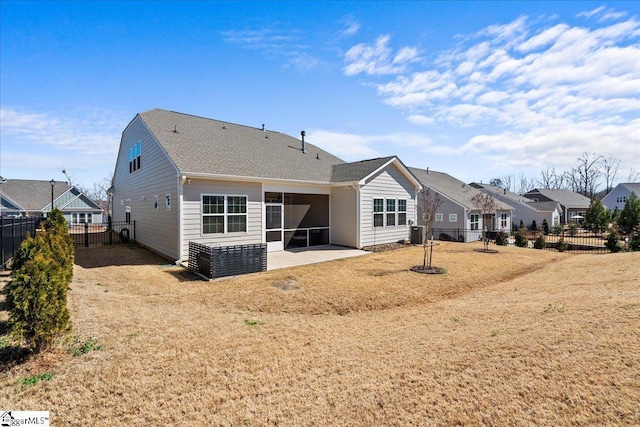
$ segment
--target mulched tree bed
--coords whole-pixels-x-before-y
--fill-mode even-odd
[[[475,252],[486,253],[491,254],[495,254],[499,253],[497,250],[493,249],[474,249]]]
[[[437,267],[430,267],[432,268],[427,267],[423,269],[423,265],[418,265],[410,268],[410,270],[418,273],[425,274],[443,274],[445,273],[445,269]]]

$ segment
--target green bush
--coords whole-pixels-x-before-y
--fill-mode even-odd
[[[569,226],[568,234],[572,237],[576,235],[578,229],[578,225],[577,224],[572,222],[571,224],[570,222],[568,228]]]
[[[563,230],[563,228],[562,224],[555,224],[552,228],[552,234],[557,235],[558,235],[562,234]]]
[[[543,219],[542,227],[543,229],[544,235],[548,235],[549,233],[549,227],[548,223],[546,219]]]
[[[559,252],[563,252],[567,250],[569,245],[568,244],[563,238],[560,238],[556,243],[555,247]]]
[[[546,247],[546,243],[545,239],[543,235],[540,235],[535,239],[534,244],[534,248],[537,249],[543,249]]]
[[[496,245],[503,246],[507,246],[508,244],[508,235],[507,233],[503,231],[499,231],[496,235],[495,241]]]
[[[530,228],[528,228],[532,231],[536,231],[538,227],[537,224],[536,220],[534,219],[530,225]]]
[[[528,240],[525,233],[524,229],[519,229],[515,234],[515,242],[516,246],[521,247],[527,247],[528,245]]]
[[[605,247],[609,250],[614,253],[621,251],[623,248],[622,244],[620,240],[620,237],[617,232],[613,231],[611,231],[608,236],[605,245]]]
[[[62,216],[61,223],[54,210],[51,220],[45,223],[44,229],[38,232],[35,238],[28,237],[21,245],[14,258],[11,279],[6,289],[6,301],[9,312],[9,322],[12,338],[23,341],[28,348],[37,352],[51,344],[53,340],[71,330],[70,316],[67,306],[67,291],[72,278],[74,254],[72,242]]]
[[[629,250],[634,251],[640,251],[640,227],[636,227],[630,237],[629,246]]]

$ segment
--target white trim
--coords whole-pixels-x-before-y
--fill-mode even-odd
[[[249,222],[249,199],[248,195],[238,194],[226,194],[204,193],[200,193],[200,237],[210,237],[218,235],[238,235],[242,233],[248,234]],[[207,216],[223,216],[224,220],[223,225],[223,233],[204,233],[203,219],[205,215],[203,212],[203,196],[224,197],[224,214],[207,214]],[[229,214],[228,209],[228,197],[243,197],[246,201],[246,212],[243,214],[239,214],[235,213]],[[245,231],[232,232],[228,231],[228,215],[236,216],[237,215],[245,215]]]
[[[418,179],[406,168],[398,158],[394,156],[394,157],[378,168],[360,180],[357,184],[365,185],[367,180],[368,180],[394,162],[400,171],[409,181],[413,183],[415,188],[419,190],[422,189],[422,185]]]

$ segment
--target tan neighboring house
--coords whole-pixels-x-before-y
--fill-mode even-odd
[[[173,260],[186,261],[190,242],[219,246],[266,243],[268,251],[328,244],[359,248],[409,239],[410,225],[416,219],[416,196],[422,185],[408,168],[395,156],[348,163],[307,141],[302,131],[300,140],[279,132],[159,109],[154,109],[137,115],[123,131],[112,184],[113,205],[112,214],[115,221],[135,221],[136,241]]]

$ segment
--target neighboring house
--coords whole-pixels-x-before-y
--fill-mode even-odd
[[[415,221],[416,198],[421,184],[396,156],[349,163],[305,141],[303,131],[299,140],[282,133],[159,109],[137,114],[123,132],[112,184],[113,204],[112,213],[114,220],[135,221],[136,241],[175,261],[187,260],[189,241],[215,246],[266,243],[268,251],[325,244],[333,244],[359,248],[409,239],[409,223]]]
[[[435,239],[451,238],[467,242],[476,241],[481,237],[482,231],[486,225],[487,230],[495,231],[502,230],[509,232],[512,226],[512,207],[495,198],[496,212],[484,215],[472,202],[472,198],[481,192],[481,191],[445,173],[415,168],[409,169],[419,180],[423,187],[429,187],[438,194],[443,202],[435,216],[433,224],[433,235]],[[420,197],[418,203],[421,203]]]
[[[101,207],[73,186],[61,181],[55,181],[53,187],[49,181],[13,179],[8,179],[0,185],[1,210],[0,215],[6,216],[45,217],[51,210],[52,188],[53,190],[53,207],[61,210],[68,223],[101,223],[103,219]]]
[[[640,183],[620,183],[607,194],[602,200],[603,205],[611,212],[615,211],[616,207],[620,212],[624,207],[626,201],[633,191],[637,197],[640,197]]]
[[[534,202],[558,202],[562,208],[561,223],[566,224],[570,222],[579,222],[583,219],[586,212],[590,205],[590,199],[580,194],[569,190],[561,189],[534,189],[522,195]]]
[[[512,217],[512,221],[515,226],[519,226],[521,220],[526,227],[530,227],[534,220],[537,226],[541,227],[545,219],[550,227],[560,223],[562,212],[562,208],[558,202],[534,202],[527,198],[518,194],[496,186],[474,182],[469,185],[491,195],[501,201],[509,205],[514,209]]]

